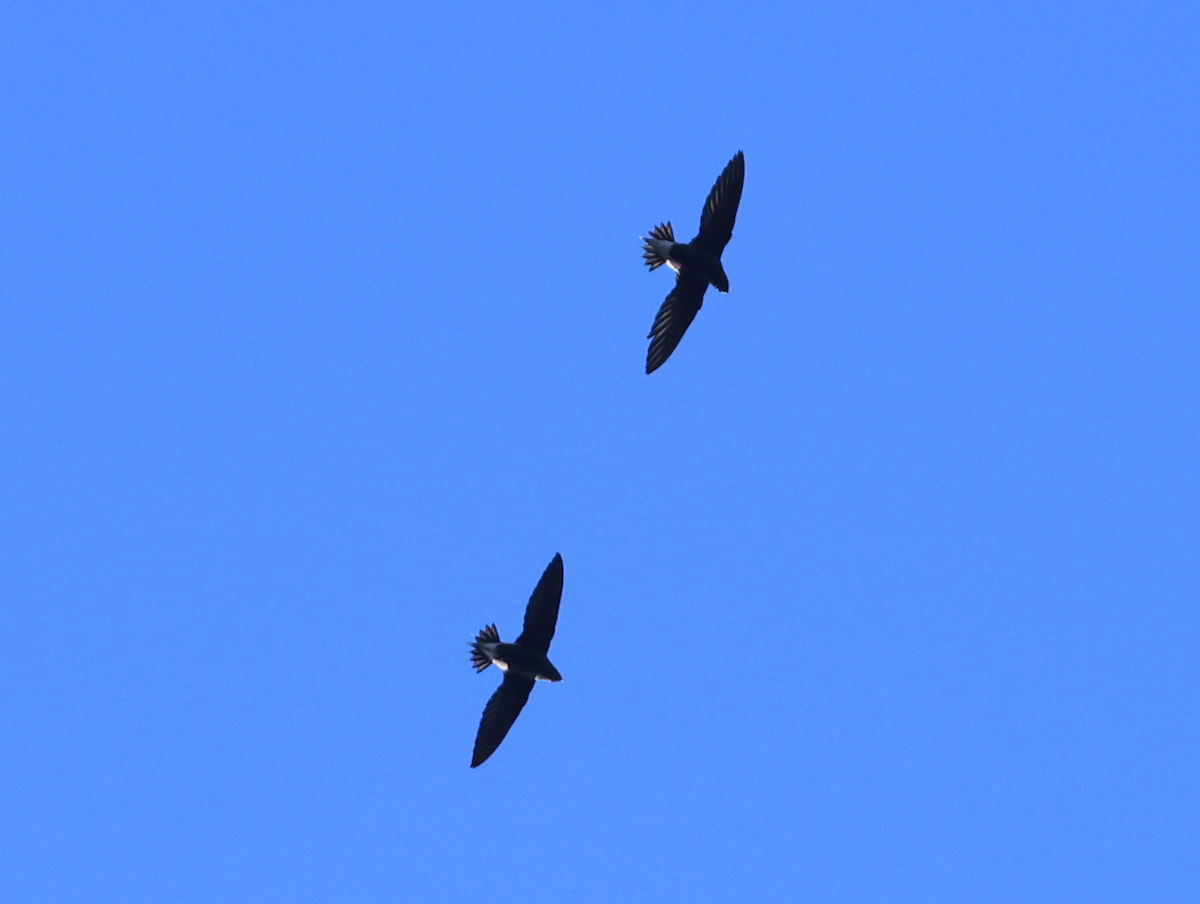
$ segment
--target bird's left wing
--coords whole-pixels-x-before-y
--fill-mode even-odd
[[[707,280],[684,274],[679,275],[673,288],[660,307],[648,336],[651,340],[646,358],[646,373],[650,374],[664,363],[676,348],[701,307],[703,298],[708,285]]]
[[[534,680],[506,673],[504,680],[486,704],[476,737],[471,764],[472,769],[486,761],[498,747],[509,731],[525,704],[534,685]]]

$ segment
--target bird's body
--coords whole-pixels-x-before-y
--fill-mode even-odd
[[[676,272],[676,284],[661,306],[648,337],[652,340],[647,354],[646,371],[647,375],[660,367],[674,350],[701,307],[707,287],[711,284],[720,292],[728,292],[729,282],[721,261],[721,256],[731,237],[744,184],[744,155],[740,150],[729,162],[711,189],[705,204],[697,236],[688,243],[676,243],[671,222],[666,222],[654,228],[643,244],[645,262],[652,271],[665,264]]]
[[[536,586],[527,606],[522,633],[513,643],[502,643],[495,625],[489,625],[479,632],[471,646],[471,662],[478,673],[494,664],[504,672],[504,679],[486,705],[478,730],[471,763],[472,769],[481,764],[498,748],[524,706],[536,680],[561,681],[562,676],[546,656],[554,634],[563,585],[563,563],[560,555],[556,554]]]
[[[650,238],[644,240],[645,257],[651,270],[665,264],[679,275],[686,271],[703,279],[706,285],[710,284],[722,292],[728,292],[729,283],[718,254],[714,255],[709,251],[692,243],[678,243],[674,241],[673,228],[669,222],[652,229]]]
[[[477,671],[481,671],[489,665],[493,664],[508,674],[533,680],[560,681],[561,676],[545,654],[541,654],[519,643],[504,643],[500,641],[496,627],[492,624],[480,632],[472,646],[472,659]]]

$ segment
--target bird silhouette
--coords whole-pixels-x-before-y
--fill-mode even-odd
[[[562,676],[546,656],[555,631],[564,578],[562,557],[556,553],[532,593],[525,612],[523,630],[514,643],[502,643],[495,624],[488,625],[478,633],[471,645],[471,662],[478,673],[494,663],[504,672],[503,681],[485,706],[476,737],[471,764],[472,769],[479,766],[493,754],[508,733],[525,704],[536,680],[561,681]]]
[[[701,216],[699,233],[687,244],[676,243],[670,221],[651,229],[649,238],[643,237],[644,258],[651,271],[665,264],[676,270],[676,284],[660,307],[648,336],[651,341],[647,352],[646,373],[650,374],[662,365],[673,352],[700,309],[709,283],[723,293],[728,292],[729,282],[720,260],[723,251],[731,237],[744,184],[744,155],[740,150],[728,163],[709,193]]]

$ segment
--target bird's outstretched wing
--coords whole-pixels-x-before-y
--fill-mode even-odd
[[[673,352],[700,309],[708,283],[705,279],[689,275],[685,272],[678,277],[674,287],[660,307],[648,336],[651,340],[646,358],[646,373],[650,374],[664,363]]]
[[[564,580],[563,562],[560,554],[556,553],[542,575],[529,600],[524,619],[523,630],[515,643],[532,651],[543,655],[547,653],[555,631]]]
[[[729,162],[710,191],[701,217],[699,233],[691,244],[719,256],[731,238],[743,189],[745,170],[743,152],[739,151]]]
[[[470,767],[475,768],[487,760],[503,741],[525,704],[534,685],[534,680],[506,673],[501,684],[486,704],[478,730]]]

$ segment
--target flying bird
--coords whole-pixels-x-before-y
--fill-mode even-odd
[[[728,163],[710,191],[701,216],[699,233],[691,242],[684,244],[675,242],[672,224],[668,221],[652,229],[649,238],[643,237],[644,258],[651,271],[667,263],[676,273],[675,286],[660,307],[648,336],[651,341],[647,354],[646,373],[650,374],[664,363],[674,350],[701,307],[709,283],[722,293],[728,292],[729,286],[720,258],[731,237],[744,184],[744,155],[740,150]]]
[[[527,605],[522,632],[513,643],[502,643],[495,624],[488,625],[478,633],[471,645],[471,661],[478,674],[494,663],[505,673],[502,683],[486,704],[476,737],[471,764],[473,769],[488,759],[503,741],[525,704],[536,680],[558,682],[563,678],[546,656],[555,631],[564,578],[562,557],[556,553],[537,584]]]

